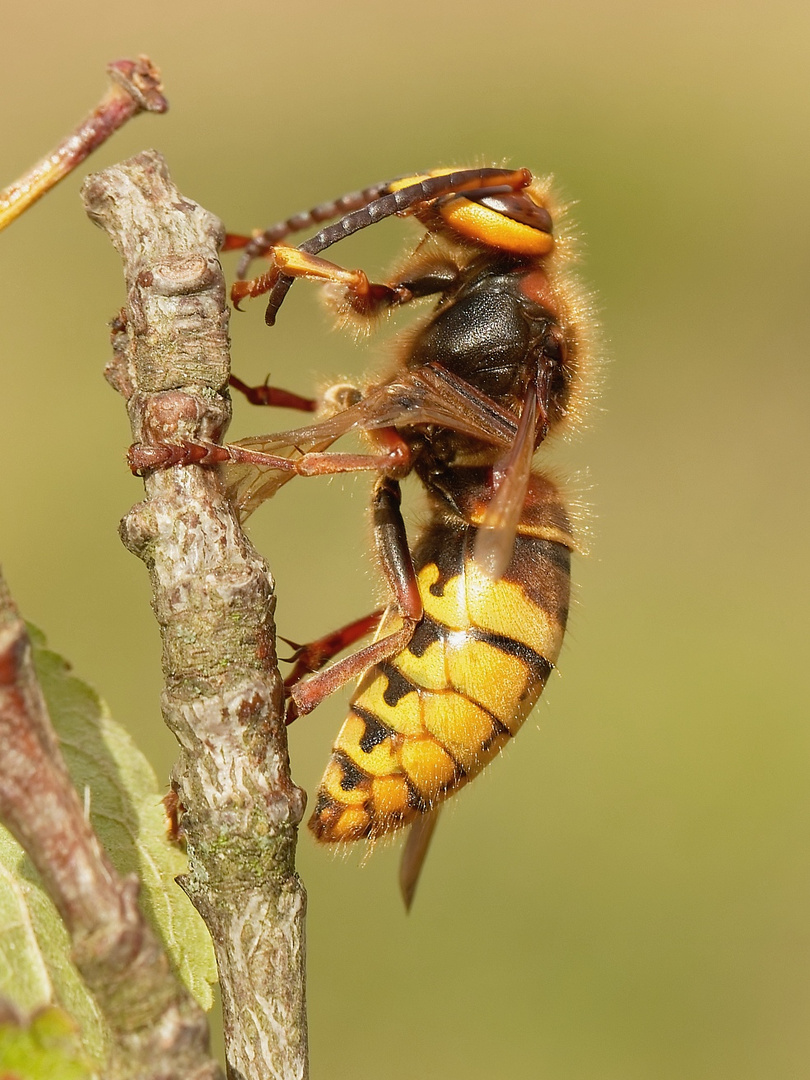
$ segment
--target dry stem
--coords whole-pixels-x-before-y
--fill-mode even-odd
[[[206,922],[214,940],[222,988],[229,1076],[243,1080],[303,1080],[308,1076],[304,982],[305,893],[294,869],[295,842],[305,799],[290,779],[280,680],[276,666],[272,618],[274,603],[267,567],[245,537],[213,470],[198,465],[151,472],[145,480],[146,496],[122,521],[123,542],[146,562],[152,581],[154,610],[163,635],[164,717],[180,743],[180,757],[171,781],[183,808],[182,825],[188,844],[190,872],[182,884]],[[224,230],[214,217],[178,193],[159,154],[150,151],[88,179],[83,192],[89,216],[106,230],[124,261],[128,303],[112,328],[116,356],[107,377],[127,397],[134,442],[220,441],[229,420],[227,316],[224,281],[217,257]]]
[[[143,111],[163,113],[169,107],[163,95],[159,72],[147,57],[141,56],[137,61],[119,60],[108,65],[107,72],[110,78],[110,86],[101,101],[74,131],[16,181],[0,192],[0,231],[4,228],[81,163],[91,153],[132,117]]]

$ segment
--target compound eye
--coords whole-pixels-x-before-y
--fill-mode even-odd
[[[513,221],[526,225],[545,233],[551,234],[553,230],[553,222],[550,214],[547,209],[539,205],[523,193],[515,192],[508,194],[482,196],[475,201]]]

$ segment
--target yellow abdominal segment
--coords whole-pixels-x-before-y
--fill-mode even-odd
[[[566,614],[543,607],[522,583],[508,576],[493,582],[459,551],[460,574],[443,579],[438,565],[429,561],[417,571],[424,616],[407,648],[389,661],[370,668],[355,694],[322,781],[310,827],[319,840],[327,842],[379,836],[407,824],[476,776],[518,730],[539,696],[560,649]],[[533,576],[544,573],[567,593],[567,572],[552,561],[533,566]],[[563,549],[563,545],[549,544],[545,547]]]

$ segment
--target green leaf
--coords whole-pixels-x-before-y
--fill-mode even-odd
[[[71,960],[71,943],[66,929],[53,903],[42,887],[35,870],[19,843],[0,825],[0,995],[26,1014],[58,1001],[81,1029],[85,1050],[99,1060],[104,1057],[107,1035],[100,1011]]]
[[[39,1012],[26,1024],[18,1023],[5,1016],[0,1022],[0,1077],[10,1080],[89,1080],[94,1074],[93,1064],[83,1052],[76,1027],[69,1016],[59,1008],[49,1007]]]
[[[25,879],[23,871],[24,853],[6,830],[0,828],[0,938],[0,995],[12,1001],[26,1013],[45,1004],[52,999],[52,986],[50,976],[38,943],[30,905],[31,885]]]
[[[188,870],[184,852],[167,838],[161,795],[153,769],[125,731],[111,719],[106,707],[89,687],[71,675],[65,660],[45,648],[43,636],[31,629],[37,671],[71,776],[89,811],[92,824],[116,867],[123,874],[136,873],[141,881],[140,899],[145,913],[160,936],[182,981],[203,1008],[210,1009],[216,970],[211,940],[196,910],[173,879]],[[0,995],[25,1014],[58,1003],[81,1029],[84,1048],[95,1059],[103,1061],[109,1036],[101,1013],[71,960],[71,942],[60,917],[20,844],[0,825]],[[43,1073],[61,1079],[63,1072]]]
[[[31,630],[36,668],[72,779],[89,809],[91,822],[116,868],[123,874],[136,873],[142,884],[140,899],[144,911],[161,938],[180,977],[200,1005],[208,1011],[213,1003],[212,986],[217,978],[213,947],[202,919],[174,879],[188,870],[185,852],[167,837],[162,795],[153,769],[126,731],[110,717],[108,709],[91,688],[70,674],[67,662],[46,647],[41,633]]]

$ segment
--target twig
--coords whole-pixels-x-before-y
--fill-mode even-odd
[[[146,477],[146,501],[134,507],[121,524],[124,543],[147,563],[152,581],[154,610],[163,635],[164,717],[181,745],[172,783],[183,810],[182,827],[187,840],[191,872],[182,884],[213,934],[222,990],[229,1077],[240,1080],[303,1080],[308,1076],[304,978],[305,892],[294,870],[295,843],[305,799],[291,781],[272,623],[274,600],[266,566],[247,540],[213,470],[197,465],[155,471]],[[107,231],[123,260],[128,300],[112,331],[116,359],[107,376],[127,398],[134,442],[220,441],[229,420],[226,288],[216,254],[225,233],[214,217],[178,193],[159,154],[147,152],[88,179],[83,192],[88,214]]]
[[[141,56],[137,61],[119,60],[108,65],[107,72],[111,81],[110,87],[94,110],[86,117],[72,134],[68,136],[18,180],[0,192],[0,231],[81,163],[91,153],[132,117],[143,111],[162,113],[168,109],[168,103],[163,95],[159,72],[147,57]]]
[[[0,745],[3,751],[3,767],[0,771],[0,818],[28,853],[71,936],[75,962],[110,1025],[114,1041],[105,1074],[109,1079],[138,1078],[142,1080],[213,1080],[221,1074],[209,1055],[206,1017],[172,973],[166,955],[137,905],[138,878],[121,878],[114,869],[85,816],[83,807],[65,766],[32,663],[30,639],[0,575]]]

